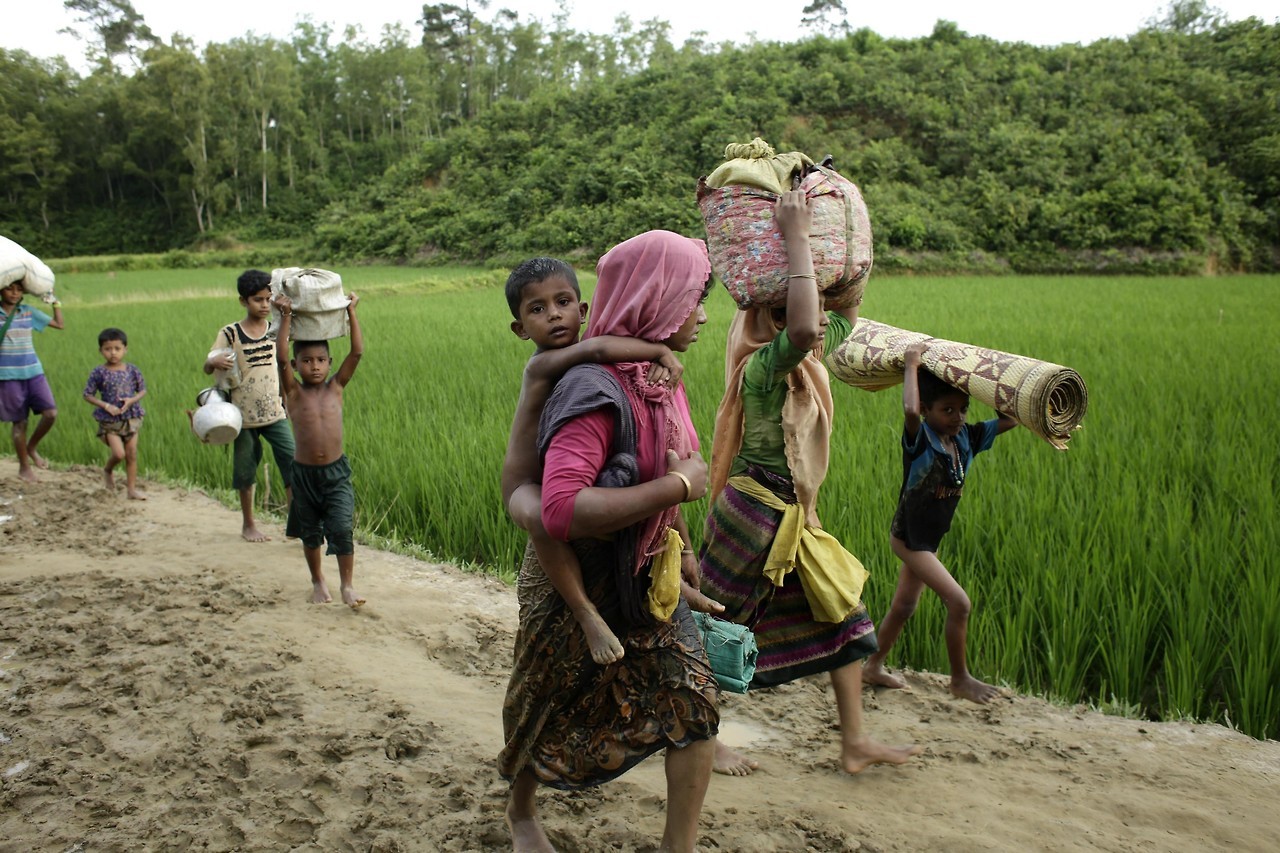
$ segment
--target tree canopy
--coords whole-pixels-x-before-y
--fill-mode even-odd
[[[879,263],[911,267],[941,258],[950,267],[999,262],[1015,269],[1275,269],[1280,216],[1280,27],[1252,19],[1230,23],[1199,2],[1183,2],[1130,38],[1044,48],[971,36],[942,20],[926,38],[888,40],[867,29],[849,31],[841,3],[810,3],[816,35],[795,43],[710,44],[697,39],[675,46],[665,21],[619,18],[610,36],[574,32],[559,17],[549,27],[482,4],[426,4],[416,32],[389,26],[375,37],[304,21],[286,41],[249,35],[197,51],[190,42],[161,43],[125,0],[74,0],[102,41],[94,70],[82,78],[62,60],[39,60],[22,51],[0,50],[0,230],[46,256],[171,249],[221,237],[307,239],[318,259],[487,260],[506,263],[534,253],[589,258],[641,230],[658,227],[699,234],[695,180],[722,162],[724,145],[762,136],[778,149],[827,156],[862,189],[871,212]],[[123,71],[110,58],[128,51],[136,67]]]

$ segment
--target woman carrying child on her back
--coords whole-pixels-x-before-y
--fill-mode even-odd
[[[505,746],[499,758],[499,773],[512,783],[506,813],[515,850],[553,850],[536,814],[536,792],[540,783],[564,790],[596,786],[619,776],[651,754],[665,750],[667,796],[662,850],[693,851],[711,769],[712,741],[718,728],[717,687],[688,605],[680,596],[684,533],[679,506],[704,494],[706,474],[682,385],[650,382],[648,353],[629,363],[574,366],[545,401],[536,444],[545,462],[541,487],[541,524],[552,537],[571,545],[581,572],[565,565],[562,580],[579,586],[621,650],[603,663],[587,642],[580,620],[554,585],[533,547],[527,549],[518,580],[519,620],[513,669],[503,708]],[[615,246],[597,264],[596,306],[586,339],[607,335],[660,343],[675,353],[689,349],[706,319],[702,303],[711,276],[704,243],[664,231],[650,231]],[[575,331],[582,313],[569,286],[559,326]],[[562,269],[548,288],[553,294],[569,283]],[[541,289],[524,289],[526,300]]]
[[[941,380],[920,364],[925,343],[911,345],[905,355],[903,392],[904,428],[902,439],[904,475],[897,509],[891,524],[891,548],[902,564],[890,609],[879,631],[880,649],[868,659],[862,678],[866,683],[893,688],[906,688],[906,682],[884,669],[884,660],[916,607],[925,585],[936,592],[948,608],[944,634],[951,670],[950,692],[957,697],[984,704],[999,694],[996,688],[973,677],[966,666],[967,624],[971,606],[969,597],[935,554],[942,537],[948,532],[974,455],[991,447],[995,437],[1018,424],[1007,414],[978,424],[966,424],[969,396]]]
[[[683,367],[664,343],[611,335],[597,335],[579,343],[580,328],[588,313],[574,269],[564,261],[542,256],[521,263],[509,276],[504,290],[513,318],[511,329],[520,339],[531,341],[537,349],[526,365],[503,468],[502,485],[504,502],[516,524],[527,531],[540,566],[578,622],[595,664],[611,664],[626,654],[622,644],[586,594],[576,556],[569,544],[548,536],[541,522],[541,490],[542,464],[535,437],[546,399],[565,372],[578,364],[603,363],[654,362],[647,370],[646,381],[655,388],[679,388]],[[701,599],[697,590],[687,589],[687,597]],[[692,569],[692,550],[684,554]],[[713,609],[710,602],[700,609]]]

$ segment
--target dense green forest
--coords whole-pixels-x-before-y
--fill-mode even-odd
[[[286,41],[250,35],[204,48],[157,40],[126,0],[71,0],[94,35],[92,71],[83,77],[65,62],[0,49],[0,230],[44,257],[181,250],[285,239],[311,263],[361,259],[510,262],[535,252],[586,259],[643,229],[662,227],[698,235],[695,180],[721,163],[725,144],[762,136],[779,149],[834,156],[837,167],[861,186],[872,214],[879,269],[1064,272],[1270,270],[1280,267],[1280,24],[1224,20],[1203,2],[1177,2],[1132,37],[1045,48],[970,36],[942,20],[927,38],[889,39],[841,24],[794,43],[672,44],[667,23],[620,18],[611,35],[578,33],[561,16],[548,25],[474,3],[425,5],[416,32],[389,26],[375,39],[303,21]]]

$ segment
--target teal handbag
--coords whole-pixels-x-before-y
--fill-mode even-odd
[[[694,612],[693,615],[714,674],[720,687],[729,692],[746,693],[755,672],[758,653],[757,645],[753,633],[746,626],[722,620],[701,612]]]

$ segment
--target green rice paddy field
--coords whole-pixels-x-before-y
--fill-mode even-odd
[[[1280,376],[1280,277],[1217,278],[881,278],[871,281],[862,315],[903,327],[1065,364],[1078,370],[1089,384],[1090,412],[1067,452],[1058,452],[1025,430],[1011,431],[976,462],[956,522],[939,555],[974,599],[969,645],[972,668],[981,676],[1070,701],[1086,701],[1117,712],[1223,721],[1257,737],[1280,737],[1280,526],[1276,507],[1280,444],[1276,383]],[[367,352],[346,397],[347,450],[355,470],[359,523],[365,531],[511,577],[524,542],[500,507],[499,470],[528,345],[514,337],[496,270],[365,267],[341,269],[347,289],[360,293]],[[184,412],[209,382],[199,368],[220,325],[243,316],[234,294],[235,269],[66,274],[58,278],[69,330],[38,335],[37,343],[62,414],[43,449],[54,462],[100,464],[106,451],[95,439],[90,407],[79,399],[89,371],[99,360],[95,336],[104,326],[119,325],[131,336],[128,358],[142,368],[150,387],[139,451],[143,474],[229,492],[229,450],[201,445],[187,430]],[[897,571],[886,533],[900,483],[900,392],[872,394],[838,386],[832,469],[819,506],[824,522],[872,571],[866,599],[877,622],[887,609]],[[711,320],[685,362],[698,431],[709,441],[723,382],[723,344],[733,304],[718,290],[707,305]],[[945,672],[941,605],[927,594],[889,663]],[[699,532],[705,503],[686,506],[691,529]]]

